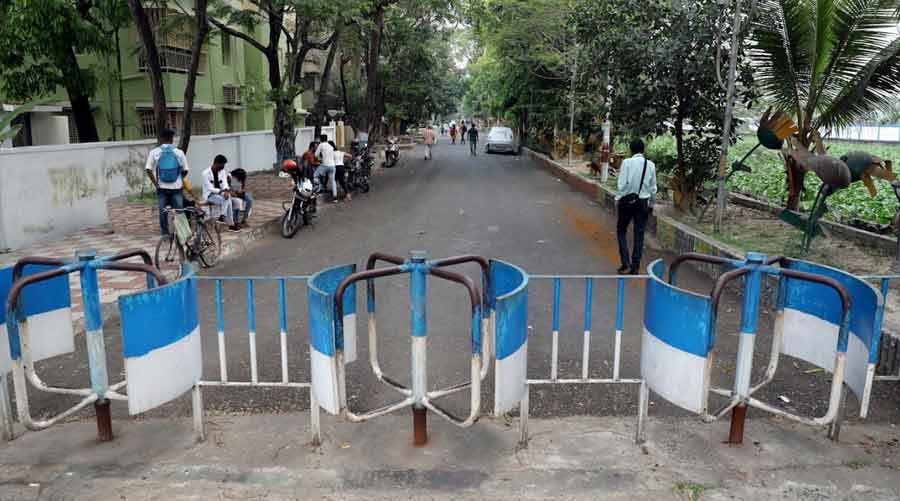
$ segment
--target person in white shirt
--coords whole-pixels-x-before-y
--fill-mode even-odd
[[[225,171],[225,167],[227,160],[224,155],[217,155],[214,159],[212,166],[206,169],[202,174],[202,201],[219,207],[221,213],[224,218],[229,230],[235,232],[239,232],[239,227],[235,224],[230,189],[228,182],[228,176]]]
[[[168,215],[165,208],[184,209],[183,186],[183,177],[187,175],[189,168],[188,162],[184,152],[174,146],[175,130],[168,128],[161,132],[162,144],[149,152],[145,166],[146,174],[157,191],[159,208],[159,222],[161,231],[163,235],[169,234]]]
[[[617,205],[617,235],[621,266],[617,270],[620,274],[627,272],[633,275],[639,274],[645,228],[651,212],[657,191],[656,172],[655,164],[644,157],[644,142],[640,139],[635,139],[630,143],[631,157],[623,161],[617,177],[617,192],[615,198]],[[627,228],[634,220],[634,230],[633,249],[630,260],[627,243]]]
[[[322,176],[327,175],[331,184],[332,200],[337,202],[337,188],[335,176],[336,172],[334,161],[334,148],[329,144],[327,135],[323,134],[319,137],[321,141],[316,150],[315,154],[316,158],[320,161],[320,165],[315,170],[314,176],[317,180]]]
[[[430,160],[432,156],[432,149],[437,140],[436,135],[431,125],[429,125],[426,129],[423,135],[423,141],[426,149],[425,152],[425,160]]]
[[[332,141],[328,141],[334,150],[335,178],[340,185],[344,193],[344,199],[351,202],[352,198],[351,193],[346,183],[346,172],[344,164],[345,158],[350,156],[346,153],[338,150],[335,143]]]

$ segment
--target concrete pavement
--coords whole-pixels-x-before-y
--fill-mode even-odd
[[[704,424],[692,419],[650,417],[647,444],[637,447],[632,441],[634,421],[621,418],[573,418],[532,421],[533,438],[525,449],[517,446],[517,427],[486,419],[465,430],[432,418],[429,444],[419,449],[411,445],[411,418],[405,413],[357,425],[325,418],[325,441],[321,448],[306,445],[306,413],[290,415],[225,416],[210,418],[208,441],[195,444],[189,419],[143,420],[116,426],[116,440],[97,444],[92,423],[72,423],[50,431],[28,434],[0,450],[0,500],[177,500],[252,499],[278,500],[323,499],[419,500],[610,499],[756,500],[767,499],[828,500],[886,500],[900,497],[900,445],[896,427],[888,425],[857,425],[845,427],[841,443],[828,442],[822,431],[767,419],[750,421],[744,447],[730,447],[721,442],[727,434],[727,423]]]

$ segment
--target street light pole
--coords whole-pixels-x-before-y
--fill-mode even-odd
[[[740,40],[742,0],[736,0],[731,48],[726,95],[726,104],[722,135],[721,148],[717,177],[716,211],[714,221],[714,233],[721,232],[721,227],[725,212],[727,195],[725,182],[726,180],[727,160],[732,123],[733,105],[736,81],[736,66]]]

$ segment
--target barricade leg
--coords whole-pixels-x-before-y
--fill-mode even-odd
[[[206,437],[205,428],[205,417],[202,393],[202,386],[195,384],[192,390],[192,399],[193,423],[196,439],[198,441],[204,441]]]
[[[635,443],[639,445],[644,443],[646,441],[644,428],[649,406],[649,388],[646,381],[642,381],[639,388],[639,397],[636,429],[635,438]]]
[[[10,441],[14,438],[13,423],[13,416],[11,406],[10,397],[8,389],[8,379],[5,373],[0,376],[0,430],[3,440]]]
[[[314,392],[310,387],[310,429],[311,437],[310,444],[313,446],[320,446],[321,444],[320,407]]]
[[[530,409],[529,408],[529,402],[530,386],[526,385],[526,390],[520,404],[520,431],[519,448],[527,448],[528,444],[528,422]]]
[[[838,411],[830,425],[828,437],[833,441],[838,442],[845,410],[845,403],[848,390],[846,384],[842,384],[841,394],[838,406]]]

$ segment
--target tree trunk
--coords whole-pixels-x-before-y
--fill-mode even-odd
[[[323,98],[327,93],[330,81],[330,74],[332,70],[334,60],[338,46],[337,37],[332,44],[326,59],[326,63],[321,76],[321,83],[317,98],[315,109],[313,113],[313,118],[315,129],[314,135],[320,135],[327,109],[327,103],[325,103]]]
[[[346,58],[342,56],[340,63],[340,80],[342,96],[344,106],[344,110],[345,116],[351,116],[351,110],[350,108],[345,77],[345,66],[350,60],[350,58]]]
[[[193,109],[195,94],[196,79],[200,61],[202,48],[210,28],[207,19],[207,6],[208,0],[195,0],[194,8],[195,14],[195,22],[190,67],[186,81],[184,93],[184,105],[183,128],[178,148],[187,153],[192,133]]]
[[[688,182],[684,162],[684,140],[683,119],[676,118],[675,123],[676,157],[676,166],[674,175],[672,180],[673,196],[673,201],[676,208],[681,212],[688,213],[692,211],[696,196],[694,187],[690,186]]]
[[[791,157],[784,157],[784,160],[788,185],[788,196],[786,204],[786,208],[790,210],[798,211],[800,207],[800,203],[802,196],[805,177],[805,172]]]
[[[376,8],[373,18],[374,26],[371,33],[366,64],[366,71],[367,81],[365,125],[369,132],[373,141],[380,139],[381,126],[379,128],[381,115],[380,111],[381,107],[379,102],[382,96],[381,83],[378,73],[378,64],[384,26],[385,10],[384,6],[380,5]]]
[[[65,64],[63,64],[61,69],[65,77],[67,94],[71,103],[73,116],[80,142],[86,143],[99,141],[99,137],[89,98],[87,94],[83,75],[78,65],[74,51],[69,47],[64,55]]]
[[[162,73],[157,46],[155,42],[155,37],[148,18],[140,0],[127,0],[131,12],[138,30],[138,34],[144,48],[150,80],[157,139],[161,142],[161,133],[167,126],[167,104],[162,78]]]

